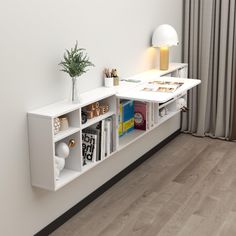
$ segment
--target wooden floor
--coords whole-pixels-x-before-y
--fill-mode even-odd
[[[106,192],[51,235],[56,236],[154,236],[236,236],[236,143],[233,143],[205,138],[198,138],[182,134]]]

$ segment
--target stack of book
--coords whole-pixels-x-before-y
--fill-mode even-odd
[[[126,100],[121,100],[120,105],[119,123],[119,135],[120,137],[134,130],[134,101]]]
[[[114,150],[113,135],[113,117],[110,117],[97,123],[83,130],[82,135],[82,149],[83,161],[83,165],[85,165],[89,162],[95,162],[100,161],[104,159],[110,155]]]

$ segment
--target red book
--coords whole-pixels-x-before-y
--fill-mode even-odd
[[[147,104],[145,102],[135,101],[134,104],[134,127],[135,129],[146,130],[146,126],[147,112]]]

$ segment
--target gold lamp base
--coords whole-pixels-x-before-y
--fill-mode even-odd
[[[167,47],[161,47],[160,50],[160,70],[168,70],[169,68],[169,48]]]

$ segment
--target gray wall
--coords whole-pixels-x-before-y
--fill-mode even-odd
[[[0,140],[1,160],[0,183],[0,225],[1,235],[20,235],[24,236],[31,235],[41,229],[79,201],[126,165],[121,163],[118,168],[113,170],[114,160],[109,161],[83,176],[56,193],[39,190],[31,187],[30,179],[26,115],[27,111],[56,101],[68,97],[70,82],[67,76],[58,71],[58,64],[65,48],[71,47],[77,38],[80,46],[86,48],[90,58],[96,66],[81,79],[81,90],[84,91],[102,85],[101,72],[105,66],[118,67],[121,76],[128,76],[152,68],[155,63],[156,51],[149,48],[151,35],[156,26],[163,23],[168,23],[174,26],[178,32],[181,42],[182,28],[182,0],[122,0],[118,1],[110,0],[59,0],[44,1],[28,0],[17,1],[10,0],[2,2],[0,10],[0,27],[1,31],[0,46],[0,76],[1,80],[0,93],[1,106],[0,111],[0,125],[1,129]],[[181,61],[181,47],[171,49],[172,61]],[[110,169],[108,174],[100,175]],[[101,176],[96,179],[96,174]]]

